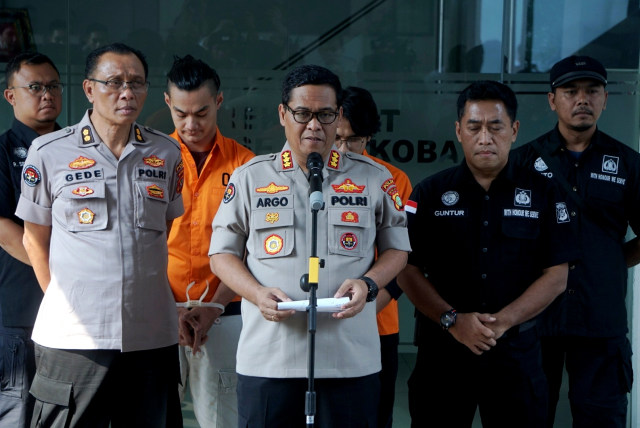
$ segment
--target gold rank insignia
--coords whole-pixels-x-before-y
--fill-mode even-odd
[[[134,126],[135,137],[136,141],[140,142],[144,142],[145,141],[138,126]]]
[[[327,166],[332,168],[334,169],[338,169],[340,160],[340,155],[339,151],[331,150],[328,164]]]
[[[385,193],[393,184],[394,186],[394,182],[393,178],[390,178],[386,180],[385,181],[382,185],[381,188]]]
[[[159,199],[163,199],[164,197],[164,190],[154,183],[153,185],[147,186],[146,189],[148,193],[149,196],[155,198]]]
[[[279,213],[275,212],[271,212],[266,214],[265,221],[270,223],[273,224],[278,221],[279,221]]]
[[[91,167],[95,165],[96,161],[92,159],[81,156],[80,156],[68,164],[68,166],[72,169],[86,169]]]
[[[86,144],[90,144],[94,142],[94,140],[90,126],[84,126],[81,131],[83,143]]]
[[[95,213],[88,208],[83,209],[77,213],[80,224],[93,224]]]
[[[94,190],[86,186],[81,186],[77,188],[73,190],[72,189],[72,194],[85,197],[94,193]]]
[[[284,169],[289,169],[293,168],[292,156],[290,150],[288,150],[281,153],[281,157],[282,167]]]
[[[354,183],[351,179],[347,178],[342,184],[336,185],[331,185],[336,193],[362,193],[366,186],[362,185],[360,186]]]
[[[264,244],[264,248],[267,254],[274,255],[281,251],[283,244],[283,239],[279,235],[273,234],[265,238]]]
[[[347,212],[343,212],[341,216],[341,220],[344,222],[357,223],[359,222],[359,218],[358,214],[352,211],[345,211]]]
[[[165,165],[165,160],[157,157],[156,155],[151,155],[153,156],[143,158],[143,162],[147,165],[155,168],[156,167],[161,167]]]
[[[283,185],[277,185],[273,182],[271,182],[268,186],[256,188],[256,192],[260,193],[275,194],[284,191],[289,190],[289,186]]]

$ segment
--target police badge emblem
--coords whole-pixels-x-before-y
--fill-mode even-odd
[[[515,191],[514,204],[516,206],[527,207],[531,207],[531,190],[527,190],[518,188],[517,187]]]
[[[602,172],[607,173],[613,174],[617,174],[618,172],[619,158],[614,156],[604,155],[603,157],[602,168]]]
[[[459,195],[457,192],[453,191],[447,191],[442,195],[441,199],[443,203],[447,206],[451,206],[455,204],[459,201]]]
[[[567,206],[565,202],[560,202],[556,203],[556,213],[557,223],[566,223],[570,222],[570,217],[569,215]]]

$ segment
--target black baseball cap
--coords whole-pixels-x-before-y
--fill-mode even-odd
[[[575,56],[575,55],[563,59],[555,64],[550,71],[550,82],[552,90],[573,80],[587,78],[596,80],[606,85],[607,83],[607,73],[603,65],[595,59],[588,56]]]

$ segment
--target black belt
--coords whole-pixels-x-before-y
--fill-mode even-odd
[[[221,316],[241,315],[241,302],[239,301],[233,301],[235,302],[230,302],[225,308],[224,312]]]

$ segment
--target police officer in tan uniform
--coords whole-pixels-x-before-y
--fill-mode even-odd
[[[235,171],[231,178],[224,199],[214,220],[210,251],[212,268],[222,281],[243,297],[242,305],[243,327],[237,353],[239,426],[293,427],[303,423],[307,368],[307,318],[305,313],[278,309],[278,301],[302,300],[309,297],[300,289],[299,280],[307,270],[310,253],[311,219],[306,162],[310,152],[319,152],[324,160],[322,189],[325,207],[318,214],[318,255],[327,262],[319,274],[318,298],[350,296],[351,300],[336,313],[318,313],[315,364],[317,400],[316,424],[321,427],[350,426],[375,426],[379,396],[380,355],[374,302],[378,287],[384,287],[405,265],[409,247],[402,202],[397,194],[392,177],[386,168],[360,155],[339,153],[333,144],[340,115],[341,87],[338,77],[323,67],[305,65],[292,70],[284,80],[279,115],[287,140],[281,152],[257,157]],[[379,257],[374,262],[374,247],[378,247]]]
[[[44,294],[32,335],[36,348],[36,373],[31,390],[36,399],[32,426],[123,426],[124,422],[137,427],[182,426],[178,389],[179,372],[177,319],[174,301],[167,278],[167,233],[172,220],[183,213],[181,194],[183,168],[178,143],[162,133],[137,125],[135,121],[146,100],[148,67],[141,52],[122,44],[114,44],[93,50],[88,56],[83,90],[93,106],[78,124],[36,139],[31,146],[23,171],[22,191],[16,214],[25,221],[25,247]]]

